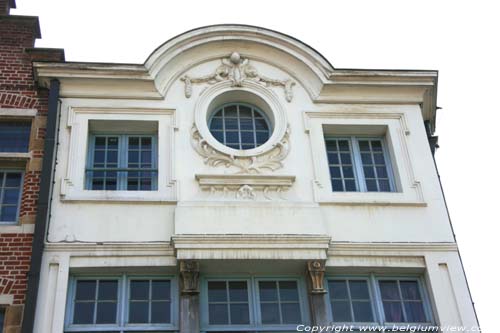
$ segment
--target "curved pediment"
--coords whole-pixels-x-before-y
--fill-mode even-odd
[[[268,84],[271,79],[277,85],[286,85],[286,81],[294,80],[301,84],[312,97],[317,96],[333,71],[333,68],[327,60],[315,50],[298,40],[286,35],[274,31],[252,26],[236,25],[218,25],[195,29],[179,35],[168,41],[155,50],[145,62],[145,66],[152,78],[154,78],[155,84],[160,93],[165,96],[170,86],[192,68],[198,65],[212,61],[218,61],[222,64],[235,52],[248,61],[264,63],[277,68],[288,74],[290,78],[267,78]],[[214,73],[206,73],[207,77]],[[267,79],[262,75],[264,81]]]

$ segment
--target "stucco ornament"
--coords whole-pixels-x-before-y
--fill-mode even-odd
[[[213,84],[224,81],[230,81],[233,87],[241,87],[244,81],[253,81],[268,87],[274,86],[283,87],[286,101],[291,102],[293,98],[293,87],[296,83],[290,79],[283,80],[268,78],[258,73],[257,69],[250,64],[249,59],[241,57],[241,56],[238,52],[234,52],[227,58],[221,59],[222,64],[216,69],[214,73],[205,76],[197,77],[191,77],[186,75],[181,78],[185,85],[185,94],[186,98],[190,98],[192,95],[192,85],[204,83]]]
[[[239,169],[238,174],[260,174],[267,170],[274,171],[283,167],[282,161],[286,158],[290,150],[289,136],[290,132],[290,128],[288,126],[282,139],[269,150],[261,154],[250,156],[237,156],[218,151],[214,148],[203,138],[195,125],[192,127],[192,143],[193,147],[204,159],[204,163],[212,167],[224,166],[227,167],[234,167]]]

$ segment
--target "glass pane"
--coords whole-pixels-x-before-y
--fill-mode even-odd
[[[333,281],[329,281],[329,289],[330,297],[333,299],[348,299],[348,295],[346,281],[344,280],[331,280]]]
[[[242,117],[252,117],[252,115],[251,108],[247,107],[249,106],[239,105],[239,116]]]
[[[344,176],[344,178],[354,178],[354,172],[352,167],[350,166],[345,166],[341,168]]]
[[[97,150],[94,153],[94,167],[101,167],[104,165],[105,159],[105,151]],[[102,165],[99,165],[100,164]]]
[[[266,142],[269,138],[269,134],[266,130],[266,132],[257,132],[256,134],[257,142],[258,144],[262,144]]]
[[[96,281],[94,280],[78,280],[76,286],[76,294],[75,298],[77,301],[80,300],[95,300],[96,294]]]
[[[352,303],[354,314],[354,321],[359,322],[373,322],[373,316],[372,312],[371,303],[368,301],[353,301]]]
[[[371,154],[369,153],[362,153],[361,156],[362,161],[364,165],[369,164],[367,165],[373,164]]]
[[[377,140],[372,140],[371,143],[373,152],[374,151],[381,151],[382,149],[382,145],[381,141]]]
[[[384,165],[385,165],[385,161],[383,153],[376,153],[372,156],[374,157],[375,164]]]
[[[170,281],[168,280],[153,280],[152,283],[152,299],[155,300],[170,300]]]
[[[144,150],[151,150],[152,146],[152,138],[150,137],[142,137],[141,140],[141,149]]]
[[[332,304],[332,309],[333,321],[336,322],[352,322],[351,312],[350,308],[349,303],[348,301],[334,301],[330,304]]]
[[[152,152],[150,151],[142,151],[141,154],[141,164],[143,164],[142,167],[145,167],[144,164],[151,164],[152,162]]]
[[[336,152],[337,150],[337,141],[335,140],[327,140],[326,143],[326,148],[328,152]]]
[[[118,151],[108,151],[107,156],[107,162],[110,167],[116,167],[116,166],[118,162]]]
[[[224,143],[224,135],[222,131],[211,131],[212,134],[216,140],[222,143]]]
[[[233,302],[247,302],[248,300],[248,296],[247,283],[244,281],[230,281],[229,284],[229,293],[230,301]]]
[[[102,150],[106,148],[106,138],[104,137],[95,137],[95,149],[98,150]]]
[[[286,303],[281,305],[282,311],[283,324],[298,324],[302,321],[299,303]]]
[[[262,323],[265,324],[280,324],[279,305],[276,303],[261,303],[261,313]]]
[[[249,308],[248,304],[231,304],[230,306],[231,320],[231,324],[248,324],[250,323],[249,316]]]
[[[225,129],[228,130],[238,130],[238,120],[235,118],[225,118]]]
[[[96,323],[99,324],[106,324],[115,323],[116,321],[116,310],[117,310],[115,302],[100,302],[97,304]]]
[[[380,178],[387,178],[388,176],[387,170],[385,166],[381,166],[383,167],[376,167],[377,177]]]
[[[378,181],[379,187],[379,191],[382,192],[390,192],[390,184],[388,180],[380,180]]]
[[[355,180],[345,180],[345,185],[346,191],[355,191],[357,190]]]
[[[383,304],[386,322],[404,322],[403,312],[402,309],[401,304],[398,300],[398,302],[390,301],[384,301]]]
[[[139,149],[139,138],[137,137],[129,137],[128,144],[128,148],[131,149]]]
[[[345,140],[338,140],[338,144],[340,152],[341,151],[350,151],[349,141]]]
[[[347,153],[342,153],[341,152],[340,157],[342,164],[351,164],[351,155]]]
[[[27,122],[0,122],[0,152],[28,152],[31,126],[31,123]]]
[[[424,303],[416,301],[418,302],[406,302],[404,303],[407,320],[405,321],[414,323],[421,322],[426,322],[426,318],[423,304]]]
[[[240,129],[243,130],[249,130],[253,131],[253,122],[251,118],[247,119],[240,119]]]
[[[7,174],[6,172],[5,187],[20,187],[21,185],[22,173],[18,172],[8,172]]]
[[[370,298],[368,288],[367,282],[365,281],[356,281],[350,280],[349,283],[351,298],[354,299],[368,299]]]
[[[340,167],[330,167],[330,173],[332,178],[341,178],[341,174]]]
[[[138,302],[134,301],[129,303],[129,322],[132,323],[148,323],[149,319],[148,317],[149,313],[149,302],[145,301]]]
[[[108,149],[118,150],[118,144],[119,140],[118,137],[108,137]]]
[[[363,168],[364,174],[365,177],[368,178],[374,178],[375,176],[375,172],[373,168],[374,167],[368,166],[370,167],[365,167]]]
[[[255,143],[254,134],[253,132],[249,132],[243,131],[245,132],[241,132],[241,142],[247,144],[253,144]]]
[[[367,190],[373,192],[378,191],[377,185],[377,181],[372,179],[367,179],[366,182]]]
[[[224,281],[209,281],[208,284],[208,301],[211,302],[227,302],[227,297],[226,282]]]
[[[335,191],[344,191],[343,183],[342,180],[332,180],[332,190]]]
[[[357,142],[359,142],[359,147],[361,151],[370,151],[370,147],[369,142],[364,140],[362,142],[361,140]]]
[[[397,281],[379,281],[379,283],[381,294],[383,300],[400,300],[400,297],[398,289]]]
[[[130,282],[130,299],[135,300],[148,300],[149,298],[149,280],[134,280]]]
[[[260,281],[259,284],[260,302],[267,301],[276,301],[278,300],[277,295],[277,289],[276,282],[274,281]]]
[[[400,281],[400,286],[402,294],[403,299],[408,300],[421,300],[421,298],[418,286],[418,282],[416,281]]]
[[[280,283],[279,281],[280,296],[280,300],[281,302],[286,301],[298,301],[299,299],[297,283],[294,281],[281,281]]]
[[[100,280],[99,283],[98,299],[101,300],[116,300],[117,298],[117,292],[118,282],[116,281],[110,281]]]
[[[255,128],[257,131],[260,130],[269,130],[267,123],[265,120],[266,119],[260,118],[262,119],[255,119]]]
[[[209,304],[209,324],[213,325],[216,324],[229,324],[228,315],[228,309],[227,304]]]
[[[139,152],[137,151],[129,151],[128,154],[128,161],[129,167],[133,167],[130,165],[133,163],[137,164],[136,166],[136,168],[139,162]]]
[[[223,123],[222,118],[212,118],[210,125],[210,129],[213,130],[218,130],[216,129],[222,130],[223,128]]]
[[[170,302],[162,301],[156,301],[151,303],[151,323],[170,323],[171,319],[170,318],[171,309],[170,308]]]
[[[224,107],[224,116],[227,117],[237,117],[237,106],[235,105],[232,105]]]
[[[9,222],[16,222],[17,212],[18,211],[17,206],[3,206],[0,212],[0,221]]]
[[[328,153],[328,158],[329,164],[335,164],[333,165],[339,164],[339,158],[337,153]]]
[[[239,137],[239,133],[235,131],[231,132],[227,131],[226,134],[226,143],[238,143],[240,142]]]
[[[75,304],[73,318],[73,323],[76,324],[93,324],[94,309],[94,305],[96,305],[92,302],[87,302],[83,303],[77,302]]]
[[[3,202],[0,204],[12,204],[17,205],[19,201],[20,193],[20,189],[5,189],[4,191]]]

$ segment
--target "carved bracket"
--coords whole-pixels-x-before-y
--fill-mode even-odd
[[[234,52],[227,58],[221,59],[222,64],[211,74],[197,78],[186,75],[181,78],[185,86],[185,94],[186,98],[190,98],[192,95],[192,85],[204,83],[213,84],[223,81],[230,81],[233,87],[241,87],[244,81],[253,81],[268,87],[274,86],[283,87],[286,101],[291,102],[293,98],[293,87],[296,83],[290,79],[285,80],[273,79],[260,75],[256,69],[249,63],[249,59],[243,58],[241,56],[238,52]]]
[[[327,292],[324,286],[325,262],[326,261],[320,260],[310,261],[307,264],[307,269],[310,280],[310,292],[313,294],[322,294]]]
[[[290,149],[289,137],[290,131],[288,127],[282,139],[273,148],[266,152],[255,156],[235,156],[221,152],[213,148],[201,135],[195,124],[192,129],[192,143],[193,147],[204,159],[204,163],[210,166],[215,167],[222,165],[226,167],[235,167],[241,170],[236,173],[259,174],[266,170],[274,171],[284,166],[282,162],[288,154]]]
[[[181,294],[195,294],[199,293],[198,283],[199,279],[199,264],[197,261],[189,260],[180,261],[180,269],[181,283],[182,281],[181,288]]]

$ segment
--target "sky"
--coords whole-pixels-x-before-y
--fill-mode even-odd
[[[39,16],[43,39],[37,41],[36,46],[64,48],[67,61],[143,63],[153,50],[168,39],[193,28],[210,24],[233,23],[256,25],[279,31],[300,39],[320,52],[337,68],[396,69],[439,69],[438,103],[437,132],[440,146],[436,158],[457,239],[481,326],[484,332],[494,332],[498,308],[493,299],[499,300],[498,273],[499,251],[497,245],[500,220],[498,212],[500,181],[500,148],[499,131],[500,113],[498,100],[500,71],[497,63],[500,59],[499,36],[500,28],[499,11],[494,1],[386,1],[343,1],[331,0],[283,1],[255,0],[249,1],[193,0],[175,1],[153,0],[17,0],[17,8],[11,14]]]

